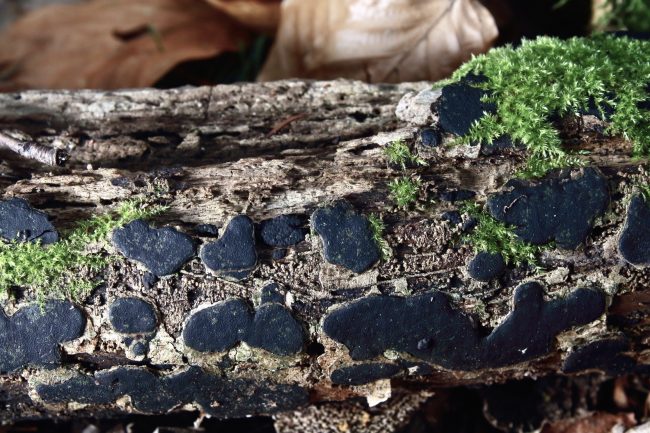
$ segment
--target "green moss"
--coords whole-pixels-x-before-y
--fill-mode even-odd
[[[406,208],[417,200],[421,183],[419,177],[412,177],[404,176],[390,181],[388,185],[391,198],[399,208]]]
[[[385,227],[385,225],[382,219],[378,215],[374,214],[369,214],[368,219],[373,237],[373,239],[379,248],[381,255],[383,261],[388,260],[392,255],[392,250],[389,245],[387,241],[383,238]]]
[[[75,228],[63,235],[61,240],[48,246],[43,246],[38,243],[27,242],[23,243],[17,242],[0,243],[0,293],[5,293],[10,286],[28,287],[34,289],[40,301],[53,297],[65,297],[76,299],[90,291],[98,283],[85,275],[98,271],[109,264],[110,258],[102,251],[114,229],[139,218],[149,218],[163,211],[165,207],[157,205],[150,205],[138,198],[121,203],[113,213],[95,216],[87,220],[79,222]]]
[[[384,147],[384,153],[389,163],[399,165],[405,171],[407,164],[427,165],[425,160],[412,153],[405,141],[401,140],[396,140]]]
[[[650,185],[646,184],[638,184],[636,186],[646,202],[646,203],[650,203]]]
[[[461,211],[471,216],[477,220],[477,224],[470,234],[466,235],[464,238],[473,248],[476,253],[483,252],[500,253],[506,263],[517,265],[527,263],[538,268],[537,257],[543,247],[532,245],[521,240],[514,232],[513,228],[497,220],[483,210],[479,204],[471,202],[467,202],[462,206]]]
[[[486,100],[496,103],[497,113],[484,115],[461,140],[465,143],[490,142],[504,134],[525,145],[529,152],[528,162],[520,175],[524,177],[539,177],[553,169],[582,164],[579,156],[564,149],[558,132],[548,120],[553,114],[566,115],[588,108],[590,99],[594,101],[602,112],[603,103],[611,105],[615,110],[606,133],[620,135],[633,142],[633,156],[640,157],[650,154],[650,112],[639,108],[637,103],[648,98],[646,87],[650,82],[650,42],[606,35],[597,35],[589,38],[572,38],[567,40],[545,37],[523,42],[519,48],[505,47],[492,49],[487,54],[476,56],[456,71],[451,79],[439,84],[454,82],[471,73],[485,75],[489,81],[478,85],[487,90],[490,95]]]

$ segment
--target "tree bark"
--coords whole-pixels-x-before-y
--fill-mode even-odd
[[[627,265],[616,248],[634,185],[647,179],[642,164],[630,156],[630,146],[621,139],[601,136],[595,119],[586,115],[570,140],[574,148],[591,152],[583,159],[606,182],[608,209],[596,219],[585,241],[575,249],[546,248],[539,257],[543,271],[510,265],[502,277],[483,283],[468,276],[467,265],[475,252],[463,239],[467,214],[459,225],[442,218],[442,213],[460,208],[446,193],[459,190],[473,190],[472,200],[481,203],[509,189],[505,184],[525,161],[525,151],[516,148],[485,157],[476,146],[423,146],[419,134],[421,127],[395,117],[396,105],[405,93],[425,90],[430,84],[370,85],[346,81],[320,82],[287,81],[281,82],[163,90],[87,91],[34,91],[0,95],[0,130],[19,130],[40,143],[67,146],[72,156],[66,168],[51,168],[3,153],[1,181],[5,198],[20,197],[51,217],[60,232],[133,196],[153,196],[169,208],[151,222],[156,227],[173,226],[204,246],[217,240],[196,232],[198,224],[215,224],[222,235],[232,217],[244,213],[256,223],[285,214],[298,214],[305,221],[306,239],[286,248],[286,257],[257,238],[257,262],[251,274],[238,282],[207,270],[198,254],[174,274],[146,283],[146,270],[131,259],[119,260],[100,272],[101,285],[74,303],[87,320],[82,334],[62,344],[57,362],[22,366],[3,375],[1,385],[8,409],[1,416],[6,420],[46,416],[93,415],[197,409],[221,417],[282,412],[279,423],[293,428],[287,414],[321,402],[365,398],[375,405],[391,396],[417,402],[437,388],[469,384],[480,384],[567,371],[567,358],[590,343],[615,341],[616,350],[592,348],[577,370],[615,374],[643,369],[647,349],[648,275],[644,267]],[[279,284],[279,303],[305,332],[301,350],[288,355],[259,348],[244,336],[225,350],[192,350],[182,336],[190,318],[202,308],[235,299],[243,300],[256,321],[260,307],[260,291],[270,280]],[[357,215],[379,214],[387,227],[383,236],[393,254],[358,273],[332,262],[323,252],[323,231],[314,221],[314,211],[332,208],[343,199]],[[118,298],[138,297],[153,305],[159,326],[146,337],[119,334],[110,323],[109,309]],[[401,137],[427,161],[426,166],[400,167],[387,164],[382,147]],[[404,175],[421,178],[418,201],[407,209],[397,208],[390,197],[389,182]],[[428,330],[434,337],[404,344],[404,333],[387,343],[381,334],[409,324],[417,334],[429,319],[442,328]],[[512,314],[516,289],[525,283],[539,282],[545,299],[516,302],[524,318]],[[9,316],[34,303],[34,293],[27,289],[21,297],[7,297],[3,307]],[[343,328],[376,328],[379,335],[366,336],[371,348]],[[581,178],[590,167],[552,175],[565,181]],[[596,298],[574,297],[579,307],[567,301],[576,288],[588,288]],[[134,339],[146,341],[148,354],[139,356],[130,348]],[[336,370],[351,386],[332,383]],[[510,347],[523,339],[531,341],[531,357],[527,347]],[[155,394],[164,402],[153,402],[136,393]],[[367,310],[344,310],[368,300]],[[107,254],[121,256],[115,247],[109,245]],[[391,308],[402,313],[404,317],[391,317]],[[378,323],[377,310],[389,323]],[[523,351],[511,359],[504,354]]]

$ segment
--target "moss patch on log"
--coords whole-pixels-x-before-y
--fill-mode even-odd
[[[6,293],[11,286],[18,286],[33,289],[41,304],[44,299],[65,297],[75,299],[87,293],[98,284],[85,274],[98,271],[107,265],[111,259],[103,250],[113,230],[137,219],[146,219],[158,214],[166,208],[159,205],[152,205],[140,199],[133,199],[122,202],[113,212],[94,216],[90,219],[79,222],[75,228],[64,234],[58,242],[45,246],[38,242],[13,242],[0,243],[0,293]]]
[[[525,145],[529,152],[528,160],[520,175],[524,177],[539,177],[553,169],[580,165],[579,156],[563,148],[559,132],[550,121],[551,117],[582,113],[594,113],[609,122],[606,133],[625,137],[632,142],[634,156],[644,156],[650,154],[650,113],[647,106],[650,77],[650,41],[607,35],[597,35],[587,38],[572,38],[567,40],[545,37],[523,42],[519,48],[505,47],[493,49],[486,54],[477,56],[457,70],[451,79],[440,84],[451,84],[479,76],[486,80],[470,80],[470,85],[485,90],[481,101],[495,104],[496,110],[484,113],[461,139],[465,144],[490,143],[505,135]]]
[[[465,240],[472,245],[476,253],[485,252],[501,254],[504,260],[508,264],[518,265],[526,263],[536,267],[538,266],[537,257],[543,247],[530,244],[521,240],[515,232],[514,228],[494,218],[488,213],[482,209],[480,205],[474,202],[465,202],[461,209],[466,213],[476,220],[476,225],[472,231],[465,236]]]

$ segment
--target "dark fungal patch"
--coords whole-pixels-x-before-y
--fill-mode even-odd
[[[442,143],[442,138],[439,130],[432,128],[423,128],[420,132],[420,142],[423,146],[428,147],[437,147]]]
[[[506,268],[506,265],[502,255],[499,253],[493,253],[484,251],[477,254],[468,264],[468,272],[471,277],[479,281],[486,282],[498,277],[502,275]]]
[[[175,273],[188,261],[195,255],[195,246],[193,240],[188,236],[171,227],[165,227],[157,229],[151,228],[143,220],[135,220],[121,228],[115,229],[112,238],[114,244],[121,253],[128,258],[142,263],[150,272],[159,277]]]
[[[626,218],[623,229],[619,238],[618,247],[621,256],[629,263],[636,265],[646,265],[650,264],[650,227],[647,222],[650,221],[650,205],[646,200],[643,195],[638,194],[633,196],[628,206]]]
[[[285,298],[283,294],[281,293],[279,285],[275,282],[271,282],[263,287],[261,291],[261,304],[276,302],[274,303],[280,303],[280,304],[284,303]]]
[[[151,304],[141,299],[133,297],[119,298],[111,304],[109,312],[109,319],[113,328],[119,333],[128,334],[141,334],[154,332],[157,325],[157,319],[155,311]]]
[[[280,260],[286,257],[288,252],[286,248],[275,248],[277,249],[273,249],[271,256],[273,260]]]
[[[453,309],[447,296],[440,292],[427,293],[407,298],[388,296],[371,296],[354,301],[331,312],[323,321],[323,330],[331,338],[343,344],[349,349],[351,358],[357,360],[369,359],[382,354],[387,350],[395,350],[408,353],[421,359],[454,370],[471,370],[502,367],[541,357],[551,351],[556,336],[562,331],[596,320],[605,310],[605,295],[600,291],[582,288],[574,290],[567,298],[544,301],[542,286],[534,281],[517,287],[514,296],[514,308],[501,324],[485,337],[474,325],[470,317],[460,311]],[[420,341],[428,341],[425,346]]]
[[[438,114],[441,127],[447,132],[461,136],[467,134],[474,122],[478,121],[485,113],[494,113],[497,107],[492,103],[486,103],[480,100],[487,93],[477,86],[486,81],[486,77],[469,74],[456,83],[448,85],[442,88],[442,93],[438,105]]]
[[[200,236],[209,237],[218,237],[218,227],[212,224],[199,224],[194,227],[194,233],[195,233]]]
[[[373,237],[373,233],[368,219],[354,210],[350,204],[344,201],[338,201],[334,204],[317,210],[313,214],[311,220],[314,229],[322,239],[324,257],[328,262],[342,266],[356,273],[364,272],[380,259],[380,251]]]
[[[213,271],[219,275],[237,280],[245,279],[253,270],[257,263],[257,253],[255,247],[255,238],[254,225],[251,219],[245,215],[238,215],[231,220],[227,226],[221,238],[216,241],[203,246],[200,252],[201,259],[209,270]]]
[[[620,375],[634,371],[637,362],[629,356],[623,353],[630,349],[629,342],[623,338],[612,338],[596,341],[582,346],[571,352],[565,361],[562,368],[563,372],[568,373],[574,373],[589,370],[600,370],[604,372],[608,375]]]
[[[464,220],[461,229],[461,231],[465,233],[470,231],[474,229],[477,225],[478,223],[478,219],[470,216]]]
[[[200,310],[192,314],[185,325],[182,335],[185,345],[200,352],[221,352],[231,348],[244,339],[252,322],[252,314],[246,302],[241,299],[230,299]]]
[[[138,367],[118,367],[113,369],[97,371],[93,376],[79,374],[61,383],[36,385],[36,392],[43,401],[51,404],[75,402],[90,404],[109,404],[123,396],[129,396],[135,409],[140,412],[149,413],[163,413],[185,404],[197,403],[207,415],[222,417],[240,417],[256,414],[267,414],[279,411],[293,409],[307,403],[308,397],[307,392],[299,386],[290,384],[273,384],[260,380],[238,379],[227,379],[213,375],[197,367],[192,367],[180,373],[166,376],[157,376],[146,368]]]
[[[285,248],[296,244],[304,240],[307,233],[306,224],[306,218],[300,215],[294,214],[288,214],[269,219],[260,222],[259,227],[259,232],[261,240],[267,245],[273,247],[281,247]]]
[[[595,218],[602,215],[608,206],[609,196],[606,179],[593,168],[585,168],[579,176],[569,172],[559,173],[557,177],[551,178],[535,183],[516,180],[510,180],[506,186],[510,190],[491,196],[487,202],[487,209],[493,217],[503,222],[514,226],[514,232],[523,240],[535,245],[539,245],[554,241],[558,247],[566,249],[575,249],[590,233]]]
[[[244,341],[251,346],[261,348],[275,354],[285,356],[291,355],[301,351],[304,343],[304,333],[302,327],[285,307],[276,303],[261,305],[255,314],[252,325]]]
[[[28,306],[19,310],[9,318],[4,312],[0,313],[0,372],[10,372],[28,365],[46,365],[59,363],[61,355],[59,347],[60,343],[73,340],[82,336],[86,325],[86,319],[81,310],[71,303],[66,301],[52,300],[45,303],[43,310],[37,305]]]
[[[49,220],[48,215],[41,211],[34,209],[26,200],[19,198],[12,198],[12,199],[0,201],[0,236],[8,241],[30,242],[39,241],[43,244],[50,244],[56,242],[59,238],[58,233]]]
[[[330,377],[331,381],[335,384],[342,385],[361,385],[373,382],[378,380],[392,377],[400,373],[402,369],[399,365],[388,363],[364,363],[340,368],[333,371]]]
[[[615,107],[610,104],[608,100],[615,100],[615,95],[609,92],[606,96],[607,99],[603,101],[600,105],[598,105],[592,95],[589,99],[588,104],[586,109],[579,109],[579,113],[585,115],[592,115],[601,120],[609,122],[615,113]]]
[[[240,342],[244,342],[253,347],[260,348],[280,356],[287,356],[300,352],[304,346],[305,336],[302,325],[293,317],[288,309],[276,302],[265,303],[253,314],[244,300],[240,299],[231,299],[197,311],[190,316],[183,330],[183,338],[185,345],[200,352],[220,352],[230,349]]]
[[[462,223],[462,219],[461,215],[459,211],[447,211],[442,214],[441,213],[441,218],[443,221],[447,221],[452,224],[455,225],[459,225]]]
[[[142,341],[135,341],[130,347],[131,352],[136,356],[143,356],[147,354],[148,350],[148,345],[146,342]]]
[[[508,135],[501,135],[489,143],[481,143],[481,147],[480,154],[484,156],[490,156],[501,153],[508,150],[518,150],[525,149],[525,145],[520,142],[513,142],[511,137]]]

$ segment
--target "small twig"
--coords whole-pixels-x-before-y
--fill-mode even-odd
[[[521,195],[517,197],[512,201],[512,202],[504,207],[503,212],[504,214],[508,212],[513,205],[519,200],[526,197],[525,195]]]
[[[293,122],[307,117],[307,113],[301,113],[292,115],[276,123],[273,127],[271,131],[265,137],[269,137],[275,134]]]
[[[67,152],[63,150],[50,147],[40,144],[30,140],[20,140],[4,133],[0,132],[0,148],[5,148],[25,158],[37,161],[52,166],[61,166],[67,161],[69,156]]]

